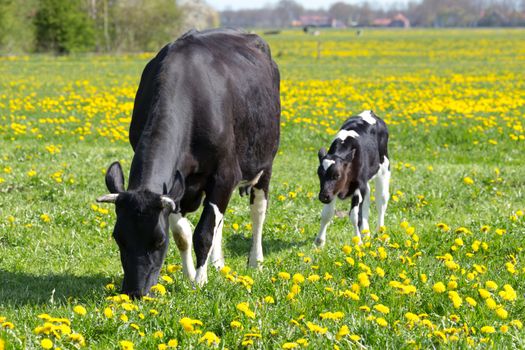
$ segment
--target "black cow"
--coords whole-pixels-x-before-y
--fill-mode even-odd
[[[320,231],[315,241],[316,245],[323,246],[326,240],[326,230],[335,212],[336,196],[343,200],[351,196],[350,218],[361,243],[361,232],[368,233],[369,229],[368,221],[370,202],[370,190],[368,182],[372,179],[376,178],[376,201],[378,213],[378,230],[384,223],[384,218],[389,197],[389,190],[390,170],[387,147],[388,141],[388,131],[385,123],[371,111],[364,111],[357,116],[349,118],[344,124],[334,139],[328,152],[322,147],[318,153],[319,161],[318,174],[320,181],[320,187],[319,200],[325,204],[321,216],[321,226]]]
[[[184,273],[201,286],[207,282],[207,263],[209,259],[218,269],[225,264],[221,248],[223,217],[232,193],[237,186],[242,194],[249,194],[252,222],[252,245],[248,264],[254,268],[263,260],[262,243],[262,228],[265,217],[273,160],[278,148],[280,119],[279,72],[266,42],[256,35],[234,30],[219,29],[200,32],[191,31],[165,47],[145,67],[136,96],[129,135],[134,154],[130,171],[128,189],[124,190],[124,179],[120,163],[114,162],[106,172],[106,184],[111,194],[100,197],[97,201],[115,203],[117,218],[113,234],[120,250],[124,273],[123,292],[138,297],[147,293],[156,281],[167,251],[170,226],[181,254]],[[185,215],[198,209],[202,202],[203,211],[192,238],[191,226]],[[191,253],[192,239],[195,249],[197,270],[195,270]]]

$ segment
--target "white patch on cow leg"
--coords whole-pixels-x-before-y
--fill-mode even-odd
[[[191,280],[189,281],[194,281],[195,277],[195,269],[191,251],[192,251],[192,230],[190,222],[180,214],[171,214],[169,217],[169,221],[170,227],[173,233],[174,239],[179,250],[181,256],[183,271],[186,276]]]
[[[369,124],[373,125],[376,124],[376,119],[372,116],[372,112],[370,110],[366,110],[357,115],[359,116],[366,122]]]
[[[316,246],[320,247],[320,248],[324,246],[326,242],[326,232],[331,220],[335,213],[335,206],[336,200],[335,198],[329,203],[324,205],[321,215],[321,223],[320,230],[314,242]]]
[[[215,220],[214,227],[212,233],[213,234],[212,241],[212,245],[209,250],[207,257],[203,265],[197,268],[195,278],[195,283],[200,287],[207,283],[208,279],[207,272],[207,267],[210,256],[213,250],[216,243],[216,238],[219,227],[222,231],[223,219],[223,215],[220,211],[216,205],[210,202],[209,205],[213,208]]]
[[[262,247],[262,238],[263,224],[264,224],[267,206],[267,201],[265,197],[264,190],[253,188],[253,204],[250,205],[250,211],[252,223],[252,244],[250,252],[248,264],[251,267],[257,268],[264,259]]]
[[[349,215],[355,231],[356,235],[359,239],[359,244],[362,244],[362,239],[360,231],[358,224],[359,218],[359,206],[363,199],[359,190],[358,188],[354,193],[354,196],[358,198],[358,203],[354,206],[352,207]]]
[[[336,161],[328,159],[324,159],[322,162],[322,165],[325,171],[332,165],[336,163],[334,162]]]
[[[376,177],[376,203],[378,214],[378,221],[377,230],[379,231],[384,224],[384,219],[388,203],[389,197],[389,183],[390,179],[389,160],[385,156],[384,161],[381,165],[380,163],[380,168]]]
[[[222,242],[223,220],[221,220],[221,222],[217,230],[216,234],[214,238],[214,242],[212,251],[211,256],[211,261],[214,267],[218,270],[222,269],[223,268],[225,263],[222,248]]]
[[[367,184],[365,196],[363,200],[362,211],[362,221],[360,229],[364,234],[369,235],[369,223],[370,201],[370,187],[368,183]],[[362,231],[367,231],[365,232]]]

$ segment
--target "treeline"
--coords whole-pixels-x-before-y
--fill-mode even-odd
[[[274,6],[258,9],[236,10],[227,10],[220,13],[221,25],[237,27],[289,27],[303,16],[325,16],[335,20],[346,26],[369,26],[374,25],[374,20],[381,18],[390,18],[401,13],[410,20],[411,26],[428,27],[465,27],[488,26],[525,26],[525,0],[431,0],[413,1],[405,6],[393,6],[387,9],[375,8],[365,1],[361,5],[350,4],[343,1],[335,3],[328,9],[306,9],[299,3],[293,0],[282,0]]]
[[[174,0],[0,0],[0,53],[33,52],[46,52],[65,53],[95,51],[137,51],[156,50],[162,45],[176,37],[180,29],[182,15]]]

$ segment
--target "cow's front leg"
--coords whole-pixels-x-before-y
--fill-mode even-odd
[[[191,251],[192,247],[192,231],[191,226],[188,220],[180,214],[171,214],[169,218],[170,226],[172,230],[175,242],[179,250],[181,256],[183,271],[186,276],[191,280],[189,281],[194,281],[195,277],[195,269],[194,265]]]
[[[223,182],[218,183],[216,182],[211,186],[211,191],[207,193],[202,214],[195,230],[194,237],[194,246],[196,257],[196,270],[195,281],[198,286],[202,286],[207,283],[207,265],[211,255],[216,259],[222,260],[222,237],[223,217],[232,192],[234,187],[233,183],[227,185]],[[228,176],[220,176],[224,179],[228,179]]]
[[[194,239],[194,245],[197,263],[195,281],[198,286],[202,286],[207,283],[207,266],[209,257],[217,238],[217,232],[222,228],[223,214],[215,202],[205,201],[204,208],[198,224],[195,230]]]
[[[359,240],[359,244],[362,244],[362,239],[360,231],[359,224],[360,211],[359,209],[363,200],[362,190],[356,189],[351,199],[351,208],[349,216],[352,223],[357,236]]]

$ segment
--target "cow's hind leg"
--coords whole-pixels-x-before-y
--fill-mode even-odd
[[[188,220],[180,214],[171,214],[169,217],[170,227],[173,233],[174,239],[177,246],[181,255],[182,265],[184,274],[192,281],[195,279],[195,269],[193,261],[191,249],[192,249],[192,231],[191,226]]]
[[[378,220],[377,231],[384,225],[384,219],[386,211],[389,198],[389,189],[390,173],[389,160],[385,155],[383,163],[380,164],[380,168],[378,173],[376,177],[376,203],[378,214]]]
[[[269,170],[264,172],[256,185],[252,187],[250,195],[250,210],[252,225],[252,243],[248,263],[249,267],[258,268],[264,259],[262,245],[262,238],[263,226],[265,219],[268,201],[268,197],[269,183],[271,175],[271,171]]]
[[[197,285],[202,286],[207,282],[207,266],[210,256],[216,245],[221,245],[223,220],[223,216],[234,188],[235,178],[230,174],[220,174],[216,176],[206,192],[203,211],[194,233],[194,245],[197,263],[195,281]],[[214,257],[222,256],[222,250],[215,250]]]
[[[368,183],[366,185],[366,191],[364,195],[363,200],[359,214],[360,214],[359,226],[362,234],[367,235],[369,235],[370,231],[369,230],[369,222],[370,200],[370,187]]]
[[[222,239],[223,223],[222,219],[219,225],[214,236],[214,240],[211,251],[210,260],[213,266],[218,270],[222,269],[225,263],[224,258],[222,247]]]

